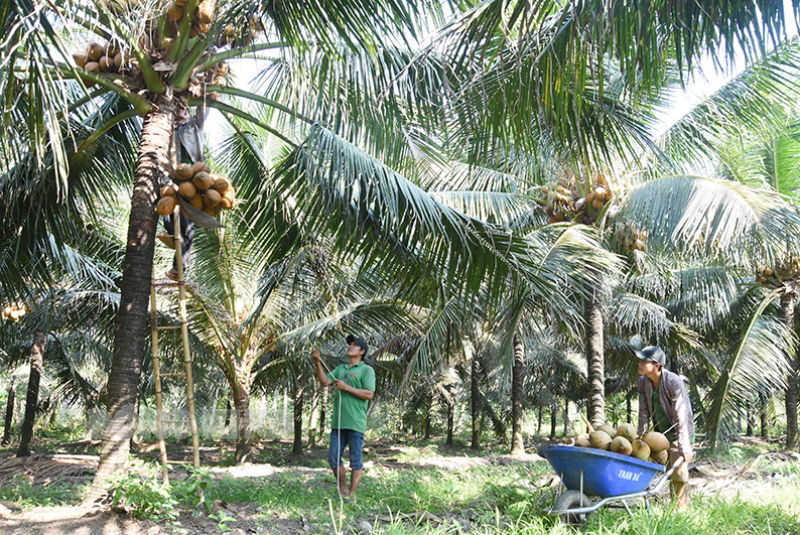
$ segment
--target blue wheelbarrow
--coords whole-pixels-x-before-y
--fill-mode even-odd
[[[645,507],[649,508],[649,498],[662,490],[668,482],[673,472],[682,462],[677,462],[666,473],[664,466],[632,457],[603,450],[569,446],[550,445],[539,448],[539,455],[546,458],[559,476],[566,491],[560,494],[551,508],[543,510],[547,514],[558,515],[562,522],[568,524],[585,524],[591,513],[608,504],[621,503],[628,513],[631,514],[630,504],[640,498],[644,499]],[[593,503],[590,497],[596,497],[600,499]],[[657,474],[661,474],[660,478],[656,479]]]

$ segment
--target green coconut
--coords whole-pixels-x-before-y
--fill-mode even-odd
[[[618,426],[616,432],[616,436],[620,437],[624,437],[631,443],[637,438],[636,433],[636,429],[634,425],[629,423],[625,423]]]
[[[611,443],[612,439],[609,434],[604,431],[600,430],[596,430],[589,434],[589,441],[592,447],[597,449],[601,449]]]

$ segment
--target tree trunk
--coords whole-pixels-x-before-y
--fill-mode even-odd
[[[322,444],[324,440],[326,425],[326,414],[328,405],[329,397],[329,388],[322,388],[322,398],[320,406],[319,425],[319,439]]]
[[[446,386],[446,390],[451,394],[450,399],[446,400],[447,412],[447,428],[446,445],[453,445],[453,441],[455,400],[452,397],[452,393],[450,387]]]
[[[31,349],[30,368],[25,413],[21,431],[21,438],[19,447],[17,453],[17,457],[26,457],[31,455],[30,444],[32,440],[34,424],[38,405],[39,387],[41,375],[43,372],[43,357],[45,350],[46,342],[46,338],[44,334],[40,332],[35,332],[34,339]]]
[[[480,365],[476,356],[473,356],[472,362],[471,379],[471,421],[472,425],[471,448],[476,450],[480,448],[480,398],[479,383]]]
[[[119,305],[117,314],[113,350],[113,359],[108,381],[108,416],[104,431],[99,464],[87,502],[93,502],[105,497],[106,479],[120,471],[128,459],[130,442],[138,423],[136,408],[149,317],[148,312],[153,266],[154,243],[158,217],[155,206],[164,171],[163,164],[168,162],[174,118],[174,103],[164,97],[158,97],[154,111],[148,114],[143,123],[133,190]]]
[[[798,446],[798,399],[797,356],[789,354],[788,359],[790,364],[787,379],[787,388],[785,398],[785,402],[787,422],[787,437],[786,447],[790,450],[795,450]],[[794,317],[795,313],[794,300],[795,295],[794,292],[788,292],[781,297],[781,308],[783,320],[786,326],[794,332]]]
[[[759,393],[760,411],[760,432],[761,438],[765,440],[769,440],[769,426],[770,428],[768,412],[769,399],[764,393]]]
[[[565,437],[569,436],[570,432],[569,423],[569,400],[565,398],[565,402],[563,414],[563,430],[564,428],[563,436]]]
[[[429,440],[431,436],[431,418],[430,409],[428,408],[424,417],[424,423],[423,427],[424,431],[424,440]]]
[[[524,443],[522,433],[523,405],[523,385],[524,347],[518,333],[515,333],[513,341],[514,357],[514,364],[512,370],[512,444],[511,455],[525,454]]]
[[[540,405],[538,409],[537,422],[537,430],[536,432],[537,436],[541,436],[541,431],[543,424],[543,409],[541,405]]]
[[[9,444],[11,440],[11,433],[13,422],[16,392],[16,380],[12,379],[8,389],[8,393],[4,424],[4,429],[2,439],[0,442],[0,447]]]
[[[244,464],[251,450],[249,427],[249,405],[250,399],[249,392],[242,388],[237,388],[233,390],[233,403],[236,411],[237,423],[237,441],[234,459],[234,464],[238,466]]]
[[[232,410],[232,406],[230,396],[228,396],[226,400],[226,412],[224,422],[223,436],[227,436],[229,433],[231,418]]]
[[[311,412],[309,420],[308,437],[308,447],[311,448],[316,446],[316,437],[317,415],[320,395],[320,386],[318,381],[312,379],[313,381],[312,403],[310,411]]]
[[[557,405],[553,404],[551,408],[550,414],[551,426],[549,440],[552,441],[556,438],[557,416]]]
[[[632,423],[632,403],[633,391],[629,391],[626,397],[626,423]]]
[[[282,436],[286,436],[288,429],[288,396],[287,389],[284,387],[282,390],[282,397],[283,401],[282,410]]]
[[[601,296],[598,291],[589,288],[590,295],[587,299],[585,308],[586,332],[586,353],[588,368],[588,374],[587,378],[589,389],[588,412],[588,418],[594,427],[599,426],[605,422],[604,364],[603,318],[601,304]]]
[[[301,455],[303,446],[302,441],[302,427],[303,405],[304,388],[303,381],[303,375],[301,374],[295,379],[293,398],[293,408],[294,432],[292,454],[295,455]]]
[[[749,401],[747,402],[746,413],[747,423],[746,432],[746,436],[751,437],[754,435],[755,417],[755,412],[752,407],[752,403]]]

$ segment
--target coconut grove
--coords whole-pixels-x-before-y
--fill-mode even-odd
[[[213,0],[7,0],[0,8],[0,89],[3,111],[0,138],[0,401],[4,425],[0,448],[0,528],[5,533],[391,533],[395,532],[556,533],[792,533],[798,530],[798,439],[797,282],[800,272],[799,8],[792,3],[743,1],[484,2]]]

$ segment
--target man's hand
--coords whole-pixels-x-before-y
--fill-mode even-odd
[[[321,355],[319,350],[315,349],[313,349],[311,353],[311,355],[316,362],[319,363],[320,361]]]
[[[340,390],[347,391],[349,387],[343,380],[337,379],[334,382],[335,387]]]

